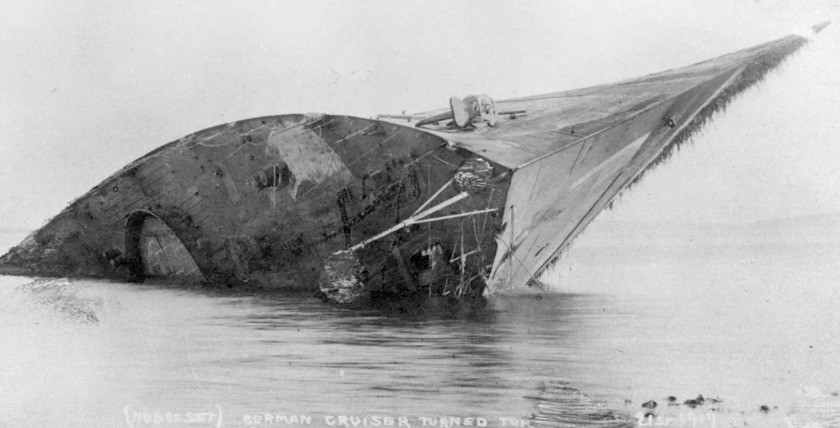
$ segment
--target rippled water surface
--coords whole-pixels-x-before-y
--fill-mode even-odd
[[[571,421],[573,426],[635,426],[642,402],[657,400],[656,417],[672,417],[671,426],[726,426],[729,422],[785,426],[813,422],[834,426],[840,415],[840,369],[840,314],[837,310],[840,244],[834,240],[805,244],[721,246],[711,241],[640,248],[582,245],[568,263],[570,281],[586,280],[597,293],[492,298],[486,310],[459,318],[440,313],[408,318],[392,314],[343,309],[309,297],[228,297],[169,288],[84,280],[40,280],[0,276],[0,422],[6,426],[213,426],[221,414],[222,426],[277,425],[276,414],[306,416],[313,426],[327,426],[348,415],[347,424],[384,424],[378,416],[404,417],[411,426],[431,426],[433,418],[482,418],[491,426],[509,426],[513,421],[552,426]],[[695,407],[666,405],[668,395],[682,401],[700,394],[723,402]]]

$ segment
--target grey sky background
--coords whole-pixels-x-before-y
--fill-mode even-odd
[[[484,92],[498,99],[595,85],[674,68],[761,43],[831,18],[835,22],[809,47],[736,104],[688,148],[626,196],[612,217],[653,221],[680,218],[702,222],[747,221],[821,213],[840,213],[840,128],[836,125],[840,95],[838,44],[840,8],[836,2],[756,1],[522,1],[397,2],[389,1],[308,2],[228,1],[36,1],[0,2],[0,226],[33,229],[117,169],[158,146],[204,128],[255,116],[312,111],[367,116],[382,113],[415,112],[444,107],[449,96]]]

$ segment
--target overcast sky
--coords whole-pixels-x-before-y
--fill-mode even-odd
[[[625,197],[618,212],[626,219],[656,219],[694,216],[692,221],[741,221],[840,211],[840,131],[837,127],[839,6],[828,2],[703,0],[699,1],[394,2],[242,1],[0,1],[0,227],[36,228],[78,196],[127,163],[162,144],[207,127],[255,116],[313,111],[364,116],[446,107],[448,96],[483,92],[500,99],[606,83],[677,67],[761,43],[827,19],[835,21],[814,44],[737,103],[696,142]]]

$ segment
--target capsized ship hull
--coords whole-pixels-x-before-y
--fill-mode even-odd
[[[227,286],[272,289],[320,289],[336,302],[360,301],[371,295],[400,296],[411,295],[478,296],[485,292],[540,290],[539,276],[610,201],[734,97],[807,42],[804,37],[793,35],[765,44],[683,68],[608,85],[546,95],[496,102],[496,110],[516,113],[500,115],[495,125],[464,129],[441,119],[416,126],[418,118],[446,116],[446,111],[408,117],[384,117],[378,120],[332,115],[284,115],[245,120],[204,130],[169,143],[128,165],[86,193],[0,259],[0,273],[101,277],[135,281],[153,278]]]
[[[443,139],[410,127],[345,116],[288,115],[251,119],[207,129],[168,144],[123,168],[81,197],[3,257],[3,268],[16,267],[20,273],[103,277],[135,281],[152,278],[277,289],[317,289],[329,257],[401,222],[438,192],[431,206],[461,193],[459,185],[446,185],[461,166],[478,155],[449,145]],[[489,162],[491,170],[487,185],[435,215],[449,215],[480,210],[481,214],[412,225],[353,251],[363,269],[365,286],[370,291],[416,291],[420,287],[443,287],[450,278],[450,290],[434,289],[434,293],[454,292],[454,277],[461,278],[460,268],[450,268],[454,233],[462,231],[467,252],[481,246],[482,250],[466,261],[465,272],[482,272],[495,254],[494,233],[482,233],[477,227],[489,232],[500,228],[501,214],[488,210],[503,206],[511,178],[508,169]],[[427,249],[436,247],[447,260],[432,273]]]

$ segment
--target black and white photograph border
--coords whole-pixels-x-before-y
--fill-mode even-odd
[[[0,427],[264,427],[435,427],[840,426],[840,290],[840,129],[836,99],[840,99],[840,2],[770,0],[732,1],[352,1],[0,1],[0,390]]]

